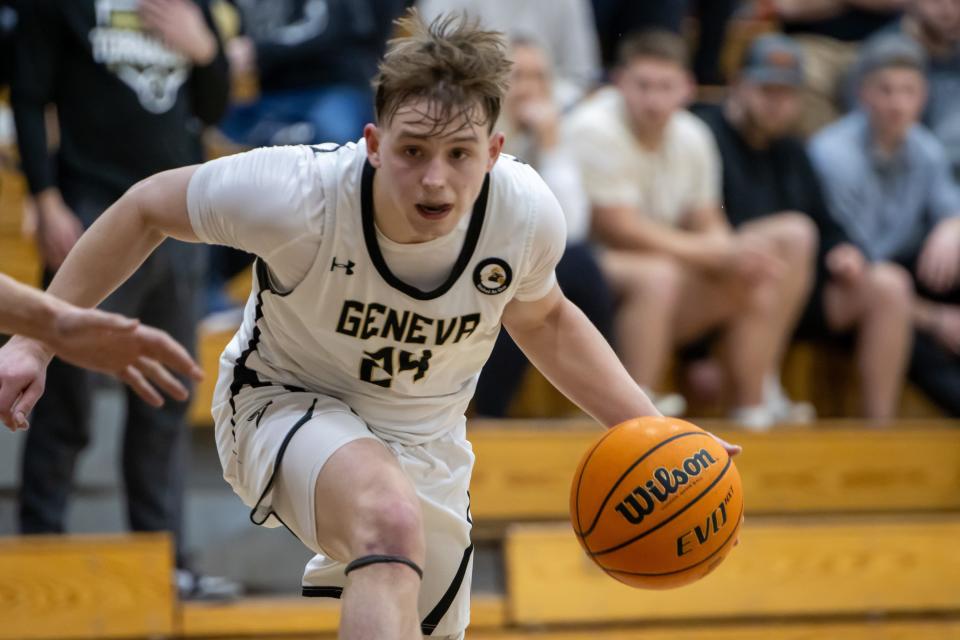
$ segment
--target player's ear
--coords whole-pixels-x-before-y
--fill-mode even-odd
[[[367,148],[368,160],[373,167],[380,168],[381,161],[380,154],[380,132],[378,128],[375,124],[369,123],[364,128],[363,133]]]
[[[489,156],[486,168],[486,171],[491,171],[498,158],[504,145],[505,137],[502,132],[496,132],[490,136],[490,140],[488,150]]]

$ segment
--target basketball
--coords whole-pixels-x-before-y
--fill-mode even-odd
[[[587,554],[610,576],[630,586],[651,589],[667,589],[690,584],[716,569],[736,543],[744,508],[739,472],[721,444],[710,434],[687,421],[662,417],[646,417],[629,420],[607,431],[583,456],[571,486],[570,518],[578,539]]]

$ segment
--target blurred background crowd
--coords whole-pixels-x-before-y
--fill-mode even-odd
[[[788,385],[785,362],[800,344],[825,349],[856,387],[854,414],[880,425],[898,416],[905,385],[916,387],[946,415],[960,414],[960,0],[421,0],[416,5],[427,20],[456,9],[507,35],[515,67],[498,128],[507,134],[505,151],[534,166],[554,192],[567,216],[568,246],[557,272],[562,287],[612,343],[631,373],[667,415],[724,415],[745,428],[765,431],[779,423],[812,421],[833,411]],[[372,118],[371,80],[397,17],[414,3],[399,0],[0,0],[0,81],[6,88],[0,127],[7,166],[23,172],[29,190],[21,231],[36,240],[47,282],[84,229],[131,185],[155,172],[262,145],[352,142]],[[168,241],[105,306],[166,330],[193,349],[200,331],[239,322],[238,302],[227,294],[226,283],[248,268],[252,256]],[[17,524],[23,533],[61,532],[77,456],[88,443],[91,390],[87,374],[55,360],[23,450]],[[180,530],[187,405],[175,403],[156,411],[132,395],[127,402],[122,468],[130,527],[136,530]],[[504,332],[479,382],[474,411],[482,417],[510,416],[527,369],[524,357]],[[181,557],[184,594],[230,594],[234,586],[189,572]]]

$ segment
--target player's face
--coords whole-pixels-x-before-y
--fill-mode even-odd
[[[620,70],[617,77],[617,85],[624,98],[633,127],[638,131],[663,131],[674,113],[684,107],[691,95],[691,82],[688,72],[679,65],[673,62],[659,59],[641,57],[633,60]]]
[[[909,68],[892,67],[875,71],[864,80],[860,95],[862,103],[870,115],[872,125],[883,137],[902,138],[913,124],[918,121],[926,100],[926,80],[919,71]]]
[[[378,206],[376,217],[381,229],[388,237],[397,242],[422,242],[448,234],[472,208],[481,189],[486,173],[493,168],[503,144],[503,134],[490,134],[487,124],[481,122],[479,105],[469,113],[458,116],[446,123],[438,123],[434,115],[438,113],[437,106],[424,98],[401,105],[391,120],[382,126],[367,125],[365,132],[370,163],[378,169],[375,180],[375,201]]]
[[[525,45],[518,45],[513,48],[511,57],[513,62],[511,69],[509,88],[504,100],[505,110],[510,118],[515,121],[522,120],[521,110],[527,103],[551,100],[550,71],[549,63],[545,54],[539,47]]]
[[[761,84],[744,81],[737,88],[737,94],[751,124],[765,136],[772,139],[779,138],[789,134],[796,127],[800,114],[800,96],[797,88],[785,85]]]

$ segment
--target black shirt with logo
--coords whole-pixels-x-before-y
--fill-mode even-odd
[[[24,173],[33,194],[52,186],[59,186],[69,204],[76,193],[92,194],[96,199],[111,202],[137,181],[160,171],[198,162],[202,157],[199,135],[203,125],[217,122],[226,110],[229,96],[228,68],[220,45],[214,61],[203,67],[196,66],[143,30],[136,10],[137,0],[21,0],[15,43],[12,100]],[[55,104],[59,127],[59,150],[51,162],[44,122],[44,112],[49,104]],[[209,27],[215,32],[207,0],[198,0]]]

